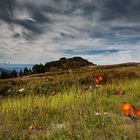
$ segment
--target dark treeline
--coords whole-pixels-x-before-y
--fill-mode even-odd
[[[23,69],[25,70],[20,70],[20,72],[15,71],[17,70],[10,71],[12,72],[2,71],[0,75],[0,79],[6,79],[11,78],[15,78],[19,76],[24,76],[32,74],[32,70],[27,68],[27,67]]]
[[[96,65],[80,57],[66,58],[62,57],[64,58],[59,59],[61,60],[56,61],[48,62],[43,65],[44,64],[36,64],[31,68],[33,69],[28,69],[27,67],[22,70],[18,73],[14,70],[11,72],[10,73],[6,72],[2,72],[0,78],[2,79],[11,78],[15,78],[19,76],[25,76],[33,74],[37,74],[46,72],[51,71],[52,71],[71,69],[79,68],[85,66],[94,65]]]
[[[13,71],[9,73],[9,72],[2,71],[0,77],[1,79],[14,78],[18,76],[17,72],[14,70]]]

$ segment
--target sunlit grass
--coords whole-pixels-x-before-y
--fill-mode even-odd
[[[78,87],[74,86],[68,88],[62,92],[56,92],[55,96],[40,94],[37,95],[30,91],[30,94],[23,96],[18,96],[11,98],[6,97],[2,99],[2,120],[1,131],[2,136],[6,138],[6,140],[11,139],[48,139],[83,139],[87,140],[94,139],[101,139],[99,140],[112,139],[116,140],[123,139],[133,139],[140,138],[140,135],[135,136],[135,127],[133,123],[130,118],[123,116],[117,109],[123,102],[127,102],[140,107],[140,92],[139,94],[140,89],[139,84],[140,80],[125,80],[118,83],[107,84],[100,88],[95,87],[93,92],[90,91],[90,89],[83,92]],[[121,88],[127,92],[124,95],[114,94],[114,91]],[[33,129],[29,130],[29,125],[33,125]],[[95,115],[99,113],[102,115]],[[104,113],[108,113],[105,116]],[[138,125],[138,130],[140,130]]]

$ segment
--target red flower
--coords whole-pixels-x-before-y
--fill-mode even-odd
[[[132,120],[134,120],[138,117],[140,117],[140,109],[136,108],[132,105],[127,103],[124,103],[123,105],[118,108],[118,109],[123,111],[123,113],[125,116],[129,116]]]
[[[96,84],[99,84],[100,80],[98,79],[95,80]]]
[[[104,77],[100,76],[97,78],[101,81],[104,79],[102,78]]]
[[[140,109],[134,108],[134,114],[137,116],[135,117],[140,117]]]
[[[95,80],[95,83],[98,84],[102,81],[103,81],[104,77],[103,79],[103,76],[95,74],[92,74],[92,76]]]
[[[33,128],[32,124],[31,124],[28,129],[30,132]]]
[[[124,111],[123,109],[123,114],[126,116],[130,116],[131,115],[130,111]]]
[[[49,111],[50,110],[46,109],[45,108],[44,113],[48,113]]]

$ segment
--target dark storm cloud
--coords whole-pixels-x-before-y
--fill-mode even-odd
[[[10,1],[12,0],[4,0],[0,1],[0,19],[8,23],[13,25],[14,24],[18,26],[22,26],[29,31],[30,31],[34,34],[32,35],[39,34],[43,33],[43,29],[42,24],[45,23],[51,23],[51,20],[44,15],[42,10],[38,7],[33,4],[35,3],[31,3],[21,4],[14,0]],[[32,19],[20,19],[16,18],[16,12],[14,11],[19,11],[21,10],[25,10],[23,11],[27,10],[28,13],[31,18]],[[25,35],[29,36],[31,36],[26,33],[23,34]],[[19,16],[22,16],[22,12],[21,15]],[[18,36],[13,36],[16,37]]]
[[[134,50],[138,50],[140,42],[140,0],[0,0],[0,21],[1,21],[13,27],[14,27],[14,34],[10,33],[11,37],[7,37],[5,40],[9,39],[12,43],[13,38],[18,40],[20,45],[24,47],[27,45],[24,41],[31,41],[34,46],[40,46],[36,48],[36,52],[34,52],[35,56],[40,52],[41,52],[39,57],[42,57],[41,53],[44,53],[44,57],[47,55],[43,52],[47,52],[50,54],[46,57],[52,56],[52,52],[59,52],[58,56],[65,55],[91,55],[95,55],[116,54],[120,55],[122,58],[131,59],[132,54],[131,56],[130,52],[134,52]],[[8,29],[4,29],[2,33],[3,34],[8,32]],[[126,50],[125,55],[122,50]],[[7,28],[6,24],[4,28]],[[42,58],[38,58],[39,60]]]
[[[101,13],[100,18],[101,21],[109,21],[118,19],[119,20],[126,20],[128,22],[139,22],[140,20],[140,1],[138,0],[109,0],[103,1],[105,0],[99,0],[97,3],[98,6],[96,7],[100,12]],[[98,4],[101,3],[103,4]]]
[[[51,23],[51,20],[43,14],[45,13],[43,9],[42,10],[43,5],[42,7],[37,7],[39,6],[32,4],[34,3],[26,3],[24,6],[26,10],[27,8],[27,12],[28,11],[30,16],[37,22],[42,24],[45,23]]]
[[[41,29],[40,25],[45,23],[47,24],[52,23],[52,27],[53,25],[53,14],[57,14],[58,18],[60,13],[61,14],[69,16],[73,16],[73,18],[79,14],[79,16],[84,16],[82,17],[86,19],[84,20],[91,20],[91,24],[96,20],[93,16],[95,12],[99,13],[99,17],[98,22],[106,22],[111,21],[115,19],[120,20],[118,19],[122,19],[126,21],[135,22],[139,22],[140,20],[139,16],[140,14],[140,1],[138,0],[105,0],[107,1],[101,0],[78,0],[80,1],[74,0],[51,0],[41,1],[37,3],[39,3],[37,6],[36,1],[22,1],[16,0],[18,1],[12,0],[1,0],[0,5],[0,18],[8,22],[13,22],[14,24],[18,24],[24,27],[28,30],[38,33],[42,33],[43,27]],[[31,23],[28,19],[21,20],[13,18],[15,17],[14,13],[15,9],[21,10],[19,9],[21,8],[28,11],[28,13],[33,20],[34,18],[34,22]],[[52,20],[48,17],[47,16],[48,13],[52,14]],[[78,9],[80,11],[78,14]]]
[[[16,1],[14,0],[1,0],[0,3],[0,19],[4,20],[5,21],[10,22],[11,20],[12,15],[13,17],[13,12],[15,8],[16,4]]]

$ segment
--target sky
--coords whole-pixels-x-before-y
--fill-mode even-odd
[[[79,56],[84,58],[94,63],[101,65],[122,63],[131,62],[140,62],[140,0],[0,0],[0,63],[6,61],[23,64],[32,64],[43,63],[60,59],[62,57],[70,57]]]

